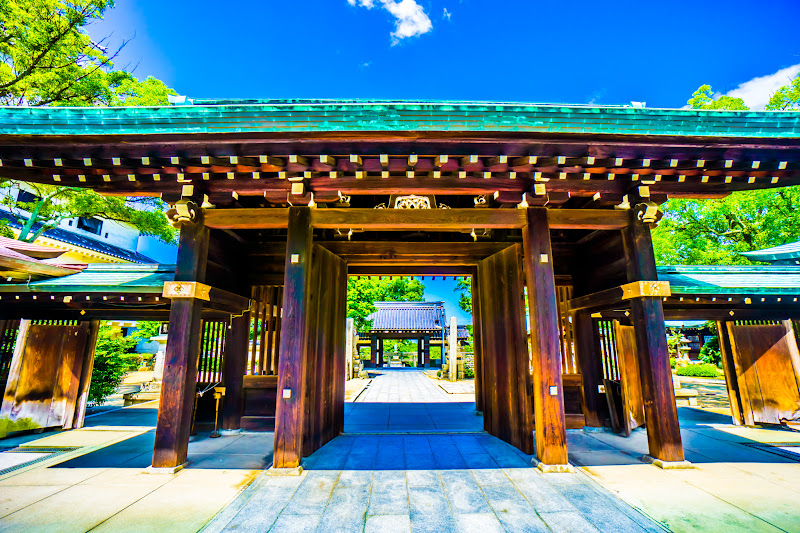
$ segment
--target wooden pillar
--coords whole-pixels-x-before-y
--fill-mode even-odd
[[[475,269],[471,277],[472,320],[473,324],[473,343],[474,381],[476,412],[484,412],[483,385],[483,369],[482,328],[480,310],[480,292],[478,286],[478,282],[477,269]]]
[[[308,338],[308,303],[311,268],[313,237],[310,207],[291,207],[289,209],[280,348],[273,464],[274,468],[294,468],[299,466],[302,456],[303,421]]]
[[[378,339],[378,355],[377,359],[378,363],[377,366],[379,367],[383,367],[384,365],[384,340],[381,336]]]
[[[423,367],[428,368],[430,367],[430,343],[431,339],[430,335],[425,335],[422,340],[423,344],[422,353],[422,359]]]
[[[243,380],[248,353],[250,322],[250,313],[246,312],[240,317],[233,318],[225,341],[223,360],[223,383],[225,387],[225,396],[223,409],[222,430],[239,430],[243,411]]]
[[[198,360],[201,338],[201,320],[202,300],[191,298],[172,298],[160,401],[153,457],[153,468],[177,468],[186,461],[195,393]],[[209,239],[209,230],[200,220],[181,226],[175,280],[205,282]]]
[[[667,462],[678,462],[684,459],[667,344],[662,303],[661,297],[645,297],[631,299],[631,321],[635,329],[637,351],[644,404],[649,451],[650,457]],[[649,226],[639,220],[640,209],[633,208],[629,212],[629,227],[622,232],[629,282],[658,280]]]
[[[423,350],[424,338],[418,338],[417,341],[417,361],[415,366],[418,367],[423,367],[424,365],[422,352]]]
[[[574,333],[575,350],[582,381],[582,406],[586,427],[603,427],[605,419],[609,417],[608,406],[605,393],[600,392],[600,387],[603,383],[603,377],[602,360],[597,341],[594,322],[589,312],[577,312],[572,315],[572,321]]]
[[[84,426],[86,409],[91,380],[100,324],[100,320],[91,320],[88,325],[88,331],[81,370],[78,393],[72,427],[77,429]]]
[[[536,458],[545,465],[568,465],[566,440],[559,327],[559,321],[549,227],[546,208],[528,208],[526,212],[527,224],[523,229],[524,260],[529,305],[533,375],[533,391],[535,422]]]

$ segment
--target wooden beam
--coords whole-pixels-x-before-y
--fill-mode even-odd
[[[661,297],[645,297],[631,299],[631,321],[635,329],[637,353],[646,418],[649,453],[653,458],[667,462],[683,461],[684,457],[669,360]],[[629,210],[629,227],[623,233],[624,252],[628,263],[627,270],[629,282],[656,280],[657,274],[650,228],[639,221],[635,210]]]
[[[348,275],[377,276],[456,276],[471,275],[473,266],[457,265],[438,265],[412,266],[400,265],[388,266],[370,265],[368,266],[348,266]]]
[[[548,211],[543,208],[529,208],[523,211],[527,224],[523,230],[524,260],[527,284],[530,318],[530,337],[533,375],[533,394],[535,419],[536,457],[544,465],[568,465],[562,379],[558,308],[556,294],[548,217]]]
[[[153,457],[153,468],[176,468],[186,462],[196,383],[197,366],[201,337],[201,316],[203,301],[194,298],[173,300],[171,306],[160,404],[158,414]],[[175,281],[204,281],[206,269],[209,240],[209,229],[200,223],[185,225],[181,227]]]
[[[636,281],[587,295],[574,298],[568,301],[568,310],[572,312],[585,309],[597,309],[618,306],[624,301],[636,298],[649,297],[656,297],[663,298],[671,295],[669,282],[653,281]]]
[[[309,296],[313,240],[311,221],[311,209],[307,207],[291,207],[288,212],[288,228],[282,313],[282,321],[279,358],[279,378],[273,463],[274,468],[297,468],[302,458],[303,443],[305,382],[306,372],[309,323]]]

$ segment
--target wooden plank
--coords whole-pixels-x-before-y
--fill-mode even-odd
[[[523,230],[523,242],[525,250],[525,270],[527,283],[531,334],[531,357],[533,372],[533,390],[536,436],[536,456],[539,461],[547,465],[568,465],[565,428],[562,377],[559,346],[558,315],[549,226],[548,222],[549,212],[543,208],[529,208],[525,210],[527,225]]]
[[[724,375],[725,377],[731,410],[734,423],[741,425],[745,424],[742,411],[742,403],[740,390],[740,386],[736,372],[736,368],[733,355],[727,321],[717,321],[716,323]]]
[[[223,383],[225,390],[222,419],[222,429],[231,430],[239,429],[244,406],[243,393],[243,383],[248,357],[248,340],[250,324],[250,312],[238,317],[232,318],[230,327],[224,347],[223,365]]]
[[[579,312],[572,315],[575,335],[575,352],[581,377],[582,409],[584,414],[586,427],[602,427],[606,418],[608,418],[608,407],[603,393],[598,389],[603,383],[602,357],[598,349],[598,336],[595,331],[594,323],[589,313]]]
[[[87,323],[88,333],[85,345],[78,389],[78,397],[76,402],[72,428],[78,429],[84,427],[86,409],[88,401],[88,396],[91,383],[95,354],[100,325],[100,320],[92,320]]]
[[[482,332],[483,328],[480,307],[480,290],[477,272],[477,268],[475,268],[471,277],[471,294],[473,309],[473,342],[474,372],[475,376],[474,381],[476,410],[483,413],[484,407],[484,401],[483,396],[484,392]],[[430,343],[430,339],[426,337],[426,362],[429,362]]]
[[[637,350],[647,426],[649,452],[652,457],[665,461],[683,461],[684,457],[667,346],[661,297],[644,297],[631,300],[631,321],[635,328]],[[630,225],[623,233],[623,237],[629,282],[658,280],[650,228],[638,221],[636,211],[630,210]]]
[[[53,326],[53,328],[60,328],[63,341],[60,352],[60,359],[50,407],[50,413],[47,426],[60,426],[66,429],[72,428],[78,394],[80,377],[88,331],[88,324],[83,323],[78,326]]]
[[[495,262],[497,257],[492,256],[480,262],[477,269],[479,282],[478,286],[480,290],[480,307],[481,317],[487,317],[481,321],[482,330],[481,334],[483,359],[484,407],[484,431],[496,436],[499,432],[498,399],[496,383],[496,340],[497,334],[496,323],[488,317],[497,317],[497,311],[493,296],[496,292],[497,287]],[[444,359],[444,346],[442,346],[442,356]]]
[[[625,326],[615,321],[616,341],[620,377],[622,404],[622,415],[621,422],[623,433],[627,438],[633,430],[645,424],[645,416],[641,388],[641,383],[637,353],[635,332],[633,326]]]
[[[171,304],[162,388],[156,429],[153,462],[154,467],[174,468],[186,462],[188,444],[194,401],[201,336],[201,321],[202,301],[197,299],[174,299]],[[188,224],[181,228],[175,277],[175,281],[205,281],[209,235],[209,229],[200,224]]]
[[[274,468],[293,468],[299,466],[302,457],[303,445],[304,409],[307,357],[309,305],[309,288],[311,271],[312,243],[311,209],[307,207],[291,207],[289,211],[289,223],[287,239],[287,255],[285,265],[285,277],[283,293],[281,340],[279,356],[279,380],[273,463]]]

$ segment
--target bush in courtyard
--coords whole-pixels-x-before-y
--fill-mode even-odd
[[[154,329],[151,323],[141,323],[139,330],[133,334],[126,337],[122,336],[120,328],[106,323],[102,323],[99,330],[88,400],[97,405],[104,403],[106,397],[114,393],[120,385],[125,374],[137,368],[141,360],[140,354],[133,353],[137,343],[147,336],[149,338]]]
[[[463,373],[464,378],[468,379],[473,378],[474,378],[475,374],[473,369],[469,367],[465,367]]]
[[[707,363],[702,363],[698,364],[691,364],[677,369],[676,374],[680,376],[699,377],[707,377],[714,378],[719,377],[720,372],[716,365]]]
[[[674,357],[670,357],[669,359],[670,363],[670,367],[671,369],[675,369],[676,367],[676,358]]]
[[[718,367],[721,365],[721,354],[719,346],[719,339],[717,335],[705,342],[699,353],[699,359],[706,363],[712,364]]]

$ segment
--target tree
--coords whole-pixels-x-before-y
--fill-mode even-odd
[[[657,263],[665,264],[703,265],[753,264],[738,253],[755,250],[800,240],[800,187],[781,188],[742,192],[735,192],[722,199],[701,201],[681,199],[671,199],[664,206],[664,215],[657,229],[653,230],[653,242]]]
[[[459,292],[459,307],[466,312],[472,314],[472,303],[471,282],[471,278],[460,277],[456,279],[456,285],[454,288],[454,292]]]
[[[125,374],[137,367],[142,357],[134,352],[136,345],[142,340],[147,340],[158,332],[159,322],[139,322],[137,331],[123,338],[120,328],[107,322],[102,322],[99,330],[88,400],[97,405],[104,403],[106,397],[116,392],[120,385]]]
[[[31,183],[22,184],[9,181],[28,194],[18,195],[14,188],[6,189],[7,193],[0,199],[0,203],[7,206],[22,227],[16,239],[27,242],[34,242],[44,231],[57,226],[63,219],[78,217],[96,217],[130,224],[138,228],[143,234],[155,236],[167,243],[174,242],[176,233],[169,224],[163,212],[165,204],[159,198],[145,197],[126,198],[101,195],[93,191],[79,188]]]
[[[424,286],[420,281],[403,278],[385,279],[378,277],[350,277],[348,281],[347,296],[347,316],[353,318],[358,331],[368,330],[372,323],[366,317],[377,310],[373,303],[377,301],[423,301]]]
[[[777,90],[771,97],[766,107],[767,110],[793,110],[800,109],[800,72],[789,84],[788,84]]]
[[[95,43],[85,29],[91,22],[101,19],[106,10],[113,7],[113,0],[6,0],[0,3],[0,104],[5,105],[23,105],[32,106],[55,105],[87,106],[100,105],[167,105],[167,95],[176,93],[151,76],[142,82],[125,70],[113,70],[113,61],[125,43],[114,51],[109,49],[108,37]]]
[[[692,97],[687,103],[694,109],[738,110],[749,110],[742,99],[723,95],[716,98],[710,85],[702,85],[693,93]]]

